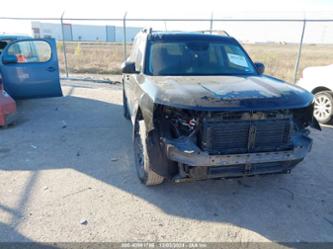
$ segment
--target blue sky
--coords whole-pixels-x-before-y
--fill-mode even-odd
[[[59,17],[64,10],[66,17],[85,17],[89,18],[104,17],[122,17],[126,10],[129,17],[160,18],[209,18],[212,12],[216,18],[240,18],[244,17],[255,18],[305,18],[333,18],[333,0],[251,0],[247,1],[237,0],[206,0],[202,1],[169,0],[165,1],[153,0],[105,0],[83,1],[57,0],[58,1],[40,0],[18,0],[14,1],[4,1],[1,5],[0,16],[23,17]],[[268,40],[297,42],[301,28],[301,24],[243,23],[215,23],[213,28],[220,29],[225,29],[233,35],[242,40],[246,40],[253,41],[257,40],[262,41]],[[333,42],[333,23],[323,23],[319,24],[307,24],[306,42]],[[207,29],[210,23],[153,23],[130,23],[134,26],[152,26],[157,29],[161,29],[167,27],[169,30],[174,29],[196,30]],[[0,33],[31,33],[31,22],[0,20]],[[100,22],[102,26],[110,23]],[[97,24],[90,21],[89,24]]]

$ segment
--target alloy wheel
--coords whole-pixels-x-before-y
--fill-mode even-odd
[[[333,106],[332,99],[325,93],[320,93],[315,96],[314,114],[315,118],[320,122],[326,123],[331,118],[332,114],[332,104]]]

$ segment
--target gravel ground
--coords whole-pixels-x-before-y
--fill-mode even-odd
[[[0,241],[41,241],[45,242],[68,241],[195,241],[214,242],[221,241],[272,241],[285,242],[308,241],[333,241],[333,155],[331,151],[333,140],[333,131],[331,127],[324,128],[322,132],[313,131],[314,142],[313,151],[290,175],[245,178],[233,180],[217,180],[180,184],[167,183],[156,187],[147,188],[140,183],[136,176],[133,162],[131,140],[131,124],[122,117],[121,94],[121,86],[83,82],[63,81],[64,98],[58,98],[22,101],[18,103],[19,120],[16,126],[8,129],[0,129]]]

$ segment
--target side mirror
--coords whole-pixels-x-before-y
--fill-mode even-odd
[[[17,61],[17,57],[15,55],[11,55],[5,54],[3,56],[3,64],[15,64],[19,61]]]
[[[258,73],[259,75],[260,73],[260,75],[264,73],[265,69],[265,65],[264,64],[260,62],[258,62],[254,63],[254,64]]]
[[[122,73],[127,74],[133,74],[138,73],[135,68],[135,64],[134,62],[130,62],[126,61],[127,62],[124,62],[121,66]]]

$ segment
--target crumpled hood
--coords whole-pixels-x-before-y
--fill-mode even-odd
[[[142,86],[155,103],[181,108],[203,110],[259,110],[300,108],[305,107],[312,103],[313,99],[313,95],[307,91],[301,88],[276,79],[268,76],[251,76],[247,77],[233,76],[148,76]]]

